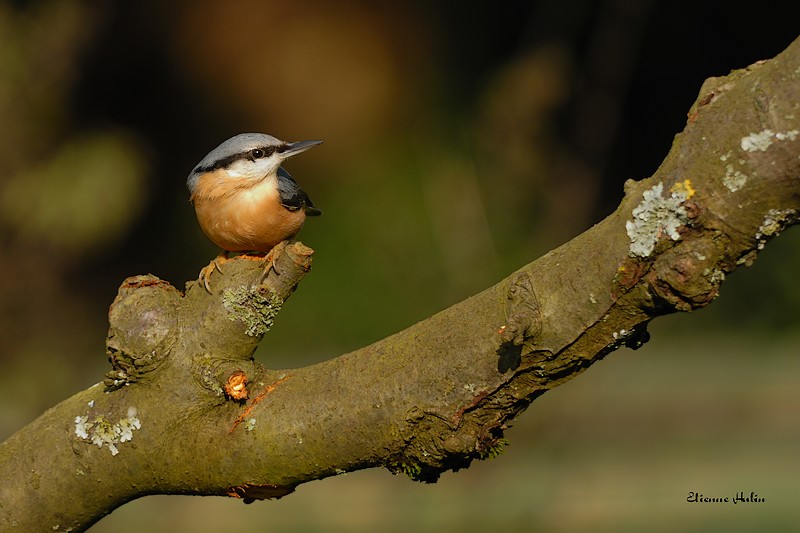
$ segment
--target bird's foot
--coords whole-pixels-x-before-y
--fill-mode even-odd
[[[265,269],[261,278],[261,283],[268,276],[271,271],[275,271],[279,276],[280,274],[276,267],[275,262],[280,255],[285,251],[288,241],[283,241],[275,245],[268,253],[260,252],[249,252],[236,254],[233,258],[240,258],[257,261],[261,261],[261,266]],[[210,279],[215,269],[223,274],[222,265],[231,260],[230,252],[223,251],[201,270],[198,277],[198,282],[202,284],[209,293],[211,294]]]
[[[270,271],[274,270],[278,276],[281,274],[276,267],[276,259],[285,251],[288,241],[282,241],[273,247],[265,256],[262,264],[264,271],[262,278],[262,282],[269,275]]]
[[[229,260],[228,252],[222,251],[219,255],[212,260],[209,264],[201,269],[198,278],[198,282],[202,284],[206,290],[210,293],[212,292],[210,286],[210,278],[215,269],[221,273],[223,272],[221,266],[223,264]]]

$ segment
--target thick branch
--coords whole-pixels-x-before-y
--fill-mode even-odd
[[[767,241],[798,220],[800,208],[800,39],[776,58],[706,82],[667,158],[651,178],[626,184],[626,194],[617,210],[599,224],[485,291],[379,343],[313,366],[279,373],[268,371],[250,357],[286,291],[274,297],[274,272],[261,284],[262,269],[255,261],[235,260],[211,281],[219,286],[212,297],[193,285],[184,296],[155,278],[141,277],[125,283],[110,313],[109,349],[115,368],[106,393],[98,384],[55,407],[0,446],[0,525],[84,527],[128,500],[151,493],[222,494],[254,499],[282,496],[302,482],[379,464],[421,480],[434,481],[443,470],[466,467],[472,459],[490,457],[502,447],[505,424],[545,391],[572,378],[621,345],[637,347],[647,340],[646,324],[657,315],[700,308],[714,299],[726,274],[752,260]],[[113,437],[116,428],[129,439],[95,445],[82,417],[105,420]],[[86,495],[80,505],[59,499],[79,491]],[[243,374],[249,399],[235,396]]]

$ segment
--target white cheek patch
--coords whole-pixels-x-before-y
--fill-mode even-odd
[[[255,160],[243,159],[238,160],[229,165],[226,169],[227,174],[234,178],[260,179],[276,171],[280,164],[280,159],[275,155],[269,157]]]

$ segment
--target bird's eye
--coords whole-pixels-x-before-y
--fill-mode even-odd
[[[266,154],[265,154],[264,150],[257,148],[252,150],[251,151],[251,156],[255,159],[259,159],[265,157]]]

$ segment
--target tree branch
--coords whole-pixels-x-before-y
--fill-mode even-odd
[[[109,313],[108,353],[114,369],[107,380],[57,405],[0,446],[0,523],[2,527],[84,529],[121,504],[147,494],[227,495],[251,500],[284,496],[304,482],[362,468],[382,466],[424,481],[433,481],[445,470],[462,468],[501,451],[506,425],[542,393],[572,378],[620,346],[638,347],[647,340],[646,324],[658,315],[701,308],[714,299],[725,276],[741,265],[750,265],[765,243],[800,217],[800,46],[799,39],[776,58],[706,81],[666,159],[652,177],[639,182],[627,181],[621,206],[605,220],[485,291],[373,345],[312,366],[279,373],[265,368],[251,356],[278,309],[310,267],[310,250],[298,243],[278,253],[275,270],[264,277],[261,264],[241,258],[226,263],[224,275],[213,276],[214,295],[190,282],[185,295],[152,275],[126,279]]]

